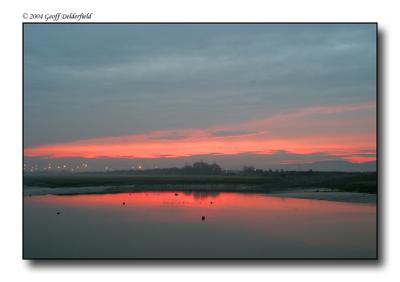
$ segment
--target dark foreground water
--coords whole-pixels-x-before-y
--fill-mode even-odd
[[[227,193],[138,192],[134,193],[56,196],[52,195],[24,197],[24,257],[29,258],[374,258],[376,254],[376,208],[374,204],[347,203],[327,201],[273,197],[261,194]]]

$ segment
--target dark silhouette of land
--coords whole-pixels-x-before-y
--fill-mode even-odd
[[[224,170],[216,164],[209,164],[202,162],[197,162],[192,165],[188,165],[181,168],[164,168],[140,170],[125,170],[101,172],[69,173],[25,174],[24,185],[28,187],[63,188],[72,187],[76,188],[81,187],[113,186],[112,192],[132,191],[218,191],[263,192],[267,193],[288,190],[313,188],[317,192],[327,189],[344,192],[353,192],[377,194],[377,172],[335,172],[301,171],[267,170],[257,169],[251,166],[246,166],[240,171],[234,171]],[[112,190],[104,190],[109,193]]]

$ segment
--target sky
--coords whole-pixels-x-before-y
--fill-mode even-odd
[[[214,161],[226,168],[237,169],[245,165],[253,165],[264,169],[277,167],[325,162],[334,162],[345,169],[350,164],[358,165],[376,160],[376,28],[374,24],[25,24],[24,29],[24,156],[27,169],[57,168],[99,170],[112,168],[159,167],[181,166],[199,160]]]

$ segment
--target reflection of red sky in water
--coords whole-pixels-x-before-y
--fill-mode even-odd
[[[57,196],[53,195],[41,196],[34,196],[25,200],[31,201],[59,205],[75,207],[86,207],[101,208],[115,206],[121,206],[124,202],[127,207],[143,207],[147,208],[156,207],[170,207],[203,208],[224,209],[228,208],[257,209],[282,212],[286,210],[291,210],[295,209],[297,213],[320,212],[324,213],[337,211],[350,213],[356,211],[375,212],[375,205],[367,204],[357,204],[340,202],[276,197],[260,194],[230,193],[225,192],[221,193],[193,192],[134,192],[132,193],[104,194],[74,195],[69,195]]]
[[[374,232],[376,225],[376,205],[277,197],[260,194],[232,193],[189,193],[177,192],[178,196],[173,192],[137,192],[133,193],[79,195],[57,196],[53,195],[25,197],[25,212],[32,211],[40,212],[40,218],[45,217],[47,221],[65,222],[66,225],[74,224],[77,220],[86,222],[90,226],[105,225],[112,229],[132,228],[132,234],[146,232],[176,230],[178,236],[193,236],[193,233],[208,234],[230,238],[237,232],[261,241],[265,238],[271,238],[278,241],[282,240],[297,241],[299,245],[311,243],[315,246],[338,245],[342,248],[359,244],[370,245],[374,240]],[[339,238],[348,238],[343,242]],[[58,216],[55,212],[62,212]],[[201,220],[204,215],[205,221]]]

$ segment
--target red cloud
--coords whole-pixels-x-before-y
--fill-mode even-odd
[[[100,157],[119,158],[140,158],[181,157],[214,153],[219,154],[238,154],[251,151],[255,151],[261,154],[268,154],[278,150],[283,150],[291,153],[304,154],[324,152],[334,156],[341,156],[345,159],[354,162],[360,162],[376,159],[372,156],[365,156],[359,155],[366,150],[375,151],[376,145],[375,102],[366,103],[302,108],[291,112],[283,113],[267,118],[247,121],[235,124],[224,124],[202,129],[171,129],[124,136],[98,138],[83,140],[60,144],[53,144],[29,148],[25,148],[23,155],[33,157],[48,157],[52,158],[71,157],[96,158]],[[350,113],[355,116],[345,116]]]

